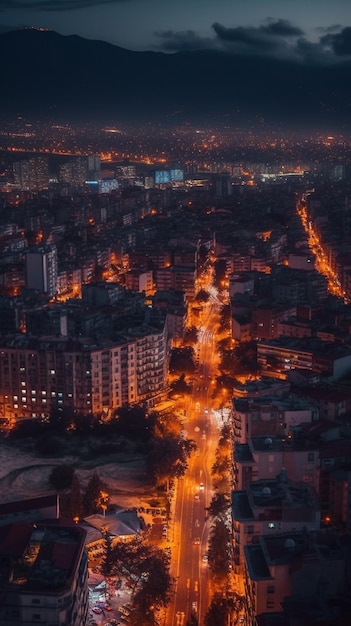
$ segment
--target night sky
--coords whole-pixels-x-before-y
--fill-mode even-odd
[[[132,50],[156,50],[168,52],[203,49],[231,50],[233,53],[295,59],[300,62],[329,63],[351,59],[351,0],[95,0],[0,0],[0,32],[24,26],[45,27],[64,35],[76,34],[85,38],[101,40]]]

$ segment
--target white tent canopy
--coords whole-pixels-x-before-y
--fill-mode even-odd
[[[122,509],[118,511],[108,513],[104,516],[100,514],[95,514],[84,518],[84,523],[100,532],[100,537],[90,539],[88,542],[97,540],[97,539],[102,537],[102,534],[106,532],[112,536],[117,537],[124,536],[139,535],[141,531],[141,525],[140,520],[135,509]],[[92,532],[90,536],[94,536]]]

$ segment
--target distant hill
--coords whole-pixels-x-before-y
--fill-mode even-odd
[[[41,117],[104,120],[108,122],[119,121],[159,121],[163,124],[182,121],[220,123],[228,123],[237,125],[258,124],[263,120],[268,123],[287,125],[295,128],[308,126],[327,128],[331,130],[351,127],[351,63],[344,63],[326,67],[301,65],[293,62],[256,57],[236,56],[228,53],[211,51],[197,51],[168,54],[157,52],[132,52],[104,42],[88,40],[75,36],[62,36],[52,31],[27,29],[0,34],[1,78],[0,116],[33,115]]]

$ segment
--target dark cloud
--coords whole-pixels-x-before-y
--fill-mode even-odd
[[[219,40],[228,45],[235,46],[236,50],[248,53],[248,52],[253,53],[264,54],[276,52],[286,47],[287,45],[284,39],[267,33],[261,27],[257,28],[251,27],[244,27],[240,26],[236,27],[228,28],[218,23],[214,23],[212,27]]]
[[[154,32],[154,35],[162,41],[161,45],[157,47],[162,50],[170,52],[171,51],[187,50],[189,51],[194,50],[211,49],[215,47],[215,39],[211,38],[206,38],[198,36],[193,30],[179,31],[168,30],[163,32],[159,31]]]
[[[104,4],[115,4],[127,1],[125,0],[22,0],[1,0],[0,11],[9,10],[26,10],[47,11],[52,12],[69,11],[103,5]]]
[[[329,48],[324,45],[320,42],[313,42],[309,41],[305,38],[299,38],[297,41],[294,49],[297,55],[307,64],[324,65],[332,63],[335,63],[335,55],[331,52]]]
[[[266,25],[262,25],[259,29],[260,31],[274,36],[289,37],[293,37],[300,36],[304,34],[303,30],[296,26],[292,25],[290,21],[285,19],[279,19],[275,21],[268,20],[270,22]]]
[[[158,48],[167,51],[186,50],[215,49],[243,55],[263,55],[279,57],[283,56],[287,58],[293,55],[293,42],[303,34],[302,30],[293,25],[287,20],[280,19],[274,20],[268,17],[268,22],[258,27],[245,27],[241,26],[227,27],[217,22],[211,25],[215,36],[211,38],[198,36],[193,30],[181,31],[176,32],[172,30],[154,33],[157,38],[163,40]]]
[[[331,48],[335,55],[340,56],[351,56],[351,27],[344,27],[339,33],[333,34],[328,34],[322,37],[321,38],[321,43],[326,46]]]
[[[228,52],[235,54],[253,56],[257,55],[294,61],[300,63],[319,65],[329,65],[333,63],[337,63],[341,56],[351,55],[351,27],[342,28],[336,24],[324,29],[319,29],[318,37],[309,40],[302,30],[294,25],[289,20],[267,18],[266,23],[256,27],[245,27],[241,26],[227,27],[217,22],[212,25],[214,37],[201,37],[191,30],[177,32],[172,30],[154,33],[162,42],[158,49],[169,51],[211,49]]]

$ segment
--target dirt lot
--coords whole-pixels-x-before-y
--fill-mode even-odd
[[[150,506],[150,501],[158,497],[146,480],[145,469],[145,457],[130,446],[123,445],[124,450],[113,453],[102,453],[103,447],[95,440],[89,440],[72,443],[63,442],[61,449],[62,455],[40,456],[36,451],[35,441],[28,439],[19,442],[15,445],[4,438],[0,443],[0,501],[3,503],[55,493],[48,480],[53,467],[65,464],[70,464],[74,466],[83,491],[94,471],[98,472],[100,478],[106,483],[110,498],[110,503],[115,504],[123,508],[146,507]]]

